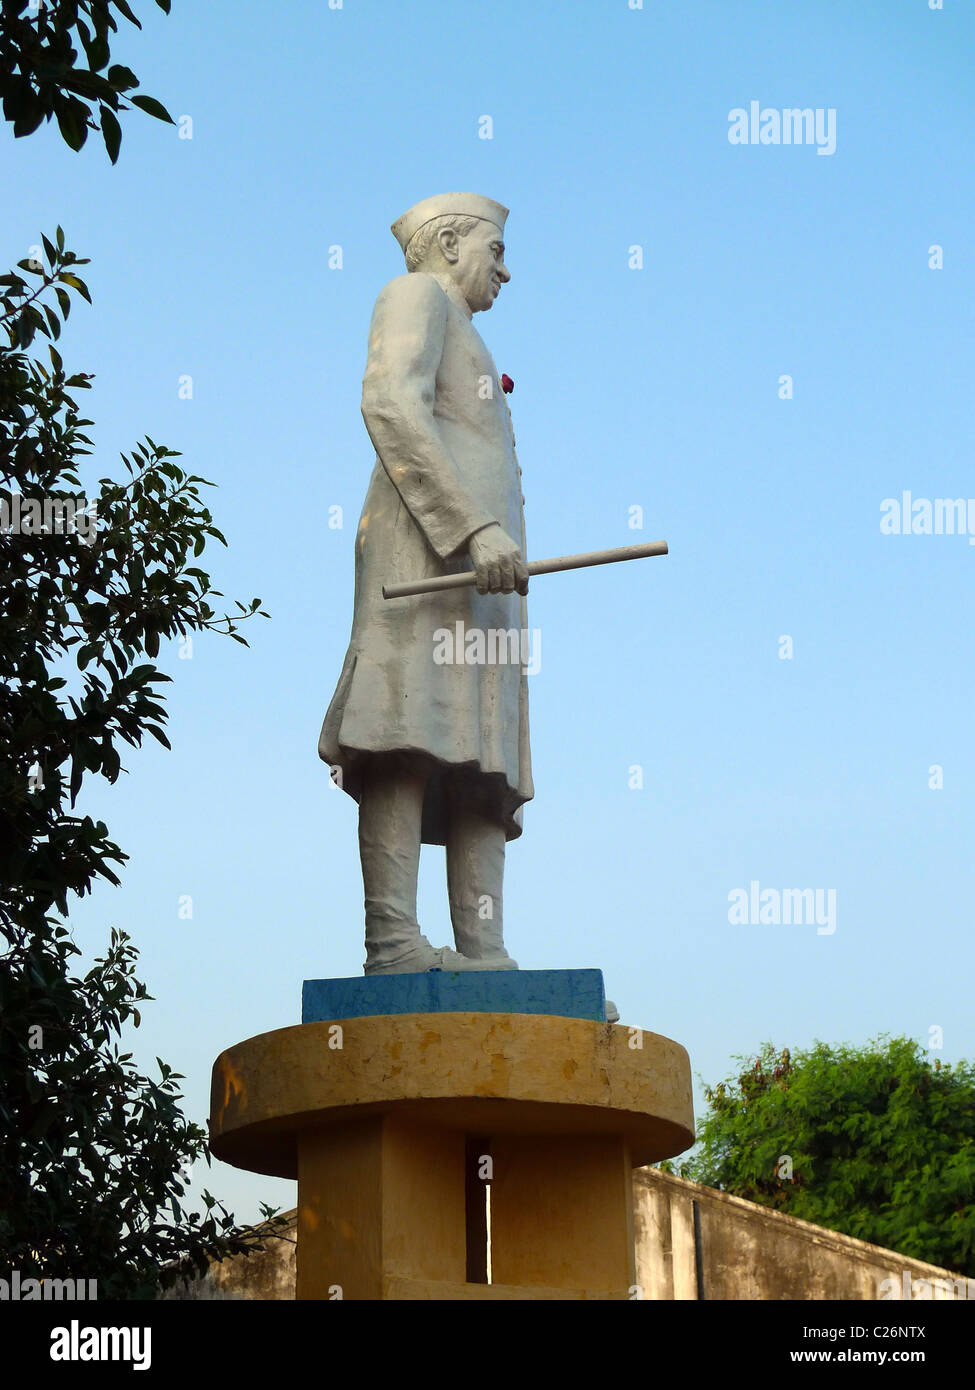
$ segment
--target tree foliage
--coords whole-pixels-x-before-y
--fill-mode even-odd
[[[128,67],[111,61],[111,45],[119,27],[113,10],[139,29],[143,26],[126,0],[43,0],[37,5],[28,0],[0,0],[0,92],[4,115],[18,138],[33,133],[44,120],[56,119],[63,139],[75,152],[84,146],[90,130],[100,129],[112,164],[117,161],[122,133],[117,113],[136,107],[161,120],[174,123],[166,108],[155,98],[135,91],[140,81]],[[154,1],[168,15],[172,0]]]
[[[218,618],[209,600],[218,593],[196,561],[210,540],[224,541],[201,497],[207,481],[178,467],[175,453],[148,438],[123,457],[124,479],[102,477],[94,494],[83,494],[79,469],[92,445],[77,399],[92,377],[66,370],[56,343],[75,294],[90,298],[59,227],[54,243],[44,238],[47,265],[24,261],[0,283],[0,511],[0,942],[0,1262],[27,1277],[96,1277],[101,1296],[145,1296],[156,1286],[160,1267],[205,1269],[208,1258],[251,1250],[258,1242],[206,1193],[204,1215],[183,1209],[187,1166],[208,1157],[204,1131],[179,1113],[178,1076],[160,1060],[158,1080],[140,1074],[119,1043],[124,1024],[138,1025],[146,990],[134,977],[135,952],[125,932],[113,931],[109,951],[83,976],[72,973],[77,949],[67,924],[72,897],[87,895],[99,878],[115,884],[125,856],[104,825],[75,809],[88,778],[119,779],[125,747],[137,748],[148,734],[167,747],[162,686],[170,679],[153,664],[162,640],[218,630],[243,643],[238,622],[261,611],[258,598]],[[46,337],[46,361],[28,351]]]
[[[666,1165],[669,1171],[849,1235],[969,1276],[975,1275],[975,1067],[965,1061],[952,1066],[929,1060],[913,1039],[884,1037],[859,1048],[822,1044],[794,1054],[766,1043],[740,1074],[705,1090],[710,1110],[699,1125],[698,1148],[682,1163]]]
[[[92,446],[75,394],[89,388],[90,374],[67,372],[57,347],[75,295],[91,298],[59,226],[54,242],[42,237],[46,263],[28,260],[0,279],[0,786],[0,1262],[27,1278],[96,1278],[101,1297],[143,1297],[218,1258],[259,1249],[281,1226],[268,1207],[263,1230],[242,1230],[208,1192],[203,1215],[182,1203],[193,1163],[210,1160],[204,1131],[180,1113],[179,1075],[158,1057],[159,1079],[142,1075],[119,1045],[123,1027],[141,1023],[140,1007],[150,996],[134,975],[136,953],[125,931],[112,929],[109,950],[83,975],[73,973],[79,952],[68,928],[70,904],[102,879],[114,884],[126,857],[103,824],[75,811],[88,778],[119,779],[125,746],[139,747],[147,733],[168,748],[161,685],[170,680],[154,664],[162,639],[216,630],[243,642],[238,623],[261,609],[257,599],[218,619],[208,599],[221,596],[195,561],[212,538],[225,543],[201,497],[207,481],[178,467],[176,453],[147,439],[122,458],[125,478],[102,477],[94,496],[81,495],[80,467]],[[116,12],[142,28],[126,0],[0,0],[0,94],[5,118],[22,137],[55,116],[66,143],[78,151],[97,122],[113,164],[122,138],[116,114],[137,107],[167,122],[172,117],[153,97],[132,94],[139,81],[128,68],[110,62]],[[29,352],[39,337],[48,339],[43,360]],[[154,0],[168,14],[171,0]]]

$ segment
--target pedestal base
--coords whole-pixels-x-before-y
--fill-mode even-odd
[[[341,1020],[357,1017],[399,1014],[493,1012],[581,1018],[607,1022],[606,1002],[602,971],[595,969],[523,970],[511,971],[440,971],[303,981],[301,1023]]]
[[[516,1013],[403,1014],[300,1025],[252,1038],[221,1054],[214,1068],[210,1143],[216,1156],[245,1169],[298,1179],[298,1299],[629,1298],[634,1284],[631,1168],[687,1149],[694,1137],[689,1060],[682,1046],[651,1032],[585,1020]]]

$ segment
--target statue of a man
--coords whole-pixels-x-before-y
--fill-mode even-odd
[[[502,893],[506,842],[522,834],[521,806],[533,796],[529,747],[528,696],[521,641],[484,641],[489,633],[527,633],[524,503],[510,415],[494,361],[471,320],[475,313],[488,310],[510,276],[504,262],[505,207],[480,195],[453,193],[423,200],[391,227],[405,255],[407,272],[381,290],[372,318],[362,400],[363,419],[377,454],[356,537],[354,615],[348,653],[320,735],[319,752],[342,787],[359,803],[359,839],[365,898],[366,974],[452,969],[517,969],[503,944]],[[420,930],[415,912],[420,843],[445,845],[450,912],[456,950],[433,947]],[[474,569],[477,585],[386,601],[382,585]]]

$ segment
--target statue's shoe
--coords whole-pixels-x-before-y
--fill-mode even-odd
[[[509,957],[486,957],[482,959],[469,958],[447,947],[436,948],[423,940],[403,955],[391,962],[378,965],[366,965],[363,972],[367,975],[389,973],[421,973],[429,971],[478,971],[502,969],[517,969],[517,963]]]
[[[495,928],[484,931],[476,931],[455,928],[455,946],[462,956],[473,963],[466,968],[478,968],[486,970],[519,969],[518,964],[509,954],[501,937],[501,932]]]
[[[470,970],[518,970],[518,963],[505,952],[501,954],[481,957],[471,957],[460,955],[459,959],[465,961],[465,965],[459,968]],[[459,967],[445,965],[445,969],[453,969]],[[456,952],[450,952],[450,956],[456,956]]]

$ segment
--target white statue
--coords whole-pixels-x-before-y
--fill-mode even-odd
[[[527,678],[520,659],[521,643],[488,642],[484,660],[468,665],[466,633],[528,632],[525,597],[528,590],[522,492],[510,415],[495,363],[472,322],[473,314],[490,309],[510,275],[504,263],[505,207],[479,195],[452,193],[424,200],[392,224],[409,271],[385,286],[374,305],[361,410],[377,455],[356,538],[354,616],[348,653],[320,735],[319,751],[344,789],[359,803],[359,842],[365,894],[367,974],[448,969],[515,969],[502,940],[502,892],[506,842],[522,834],[521,806],[533,796],[529,746]],[[433,947],[421,933],[415,912],[420,843],[445,844],[449,906],[456,950]],[[382,585],[465,570],[476,571],[476,586],[385,601]],[[455,636],[452,662],[443,662],[444,630]]]

